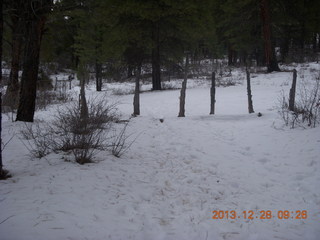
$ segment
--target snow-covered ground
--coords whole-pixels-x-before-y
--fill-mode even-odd
[[[96,156],[96,163],[81,165],[65,161],[62,155],[52,154],[42,159],[31,159],[17,133],[3,152],[4,165],[14,176],[10,179],[0,182],[0,240],[54,240],[59,239],[80,240],[84,239],[97,240],[109,239],[118,240],[169,240],[192,239],[207,240],[268,240],[272,239],[295,240],[316,240],[320,238],[320,127],[291,129],[284,126],[276,111],[281,90],[288,94],[293,73],[283,72],[269,74],[252,74],[252,91],[255,114],[247,114],[247,96],[245,83],[230,87],[216,89],[216,115],[209,115],[210,95],[208,84],[200,84],[187,90],[186,118],[177,118],[179,102],[179,90],[141,93],[141,116],[131,119],[128,126],[128,133],[138,137],[127,153],[120,158],[116,158],[109,153],[103,151]],[[119,102],[119,110],[125,119],[132,113],[132,95],[112,95],[112,84],[108,88],[110,101]],[[24,124],[9,122],[4,115],[3,138],[8,140]],[[298,82],[302,75],[311,81],[316,71],[311,69],[320,70],[318,63],[298,67]],[[237,211],[237,219],[212,219],[214,211]],[[291,214],[289,219],[278,219],[277,212],[288,210]],[[272,211],[272,219],[261,219],[261,211]],[[295,219],[299,211],[307,210],[306,219]],[[245,219],[243,212],[254,211],[253,219]],[[48,112],[37,113],[36,118],[50,116]],[[88,94],[97,94],[92,90],[88,89]],[[245,79],[242,72],[238,79]],[[262,113],[262,117],[257,116],[258,111]],[[129,84],[127,90],[134,86]]]

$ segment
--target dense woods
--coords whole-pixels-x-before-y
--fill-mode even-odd
[[[18,109],[17,120],[26,121],[33,121],[37,81],[39,70],[43,72],[71,69],[77,73],[84,67],[95,76],[96,90],[101,91],[103,87],[103,78],[118,81],[133,77],[141,69],[150,69],[150,79],[154,90],[162,90],[161,80],[165,77],[177,74],[182,78],[184,74],[184,64],[186,53],[190,55],[190,64],[199,62],[203,59],[227,58],[230,66],[247,65],[266,66],[268,72],[280,71],[278,63],[298,62],[317,60],[320,47],[319,3],[315,0],[296,0],[292,1],[256,0],[235,1],[207,0],[196,1],[148,0],[141,1],[133,0],[124,1],[106,0],[61,0],[57,1],[33,0],[24,1],[16,0],[3,0],[3,33],[1,37],[4,51],[1,58],[11,70],[7,82],[8,86],[4,103]],[[22,70],[22,77],[19,85],[19,70]]]

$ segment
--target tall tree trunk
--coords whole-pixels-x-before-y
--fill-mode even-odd
[[[152,35],[153,44],[152,53],[152,90],[161,90],[161,78],[160,59],[160,50],[159,27],[159,23],[157,22],[153,24]]]
[[[80,92],[80,97],[79,95],[80,100],[79,105],[80,103],[80,118],[83,120],[87,119],[89,115],[88,110],[88,108],[85,93],[85,82],[86,82],[84,78],[80,80],[81,87]]]
[[[304,49],[305,45],[306,33],[306,22],[305,18],[301,18],[300,25],[301,25],[300,32],[299,42],[301,55],[301,61],[303,61]],[[302,13],[306,11],[307,6],[307,3],[305,3],[309,0],[303,0],[302,3],[301,9],[299,9]]]
[[[228,49],[228,64],[229,66],[233,66],[234,64],[234,58],[235,52],[229,44]]]
[[[187,80],[188,73],[189,67],[189,56],[187,52],[186,56],[185,69],[184,75],[184,79],[182,83],[182,87],[180,93],[180,105],[178,117],[185,117],[185,100],[186,96]]]
[[[102,89],[102,65],[100,62],[99,64],[97,60],[95,65],[96,71],[96,91],[101,91]]]
[[[78,78],[80,81],[80,90],[79,101],[80,115],[80,119],[85,120],[81,123],[86,123],[86,119],[88,118],[89,114],[85,93],[85,82],[86,84],[88,77],[89,79],[89,74],[87,68],[87,67],[84,63],[80,62],[79,64],[78,73]],[[82,127],[84,127],[83,125]]]
[[[4,99],[4,105],[10,106],[12,109],[16,109],[18,107],[19,89],[19,74],[21,54],[23,34],[24,29],[22,16],[23,14],[23,0],[12,1],[12,12],[11,16],[12,26],[12,44],[11,51],[12,49],[11,58],[11,68],[8,85]]]
[[[23,63],[23,71],[21,81],[20,97],[16,120],[18,121],[33,122],[35,109],[36,91],[38,77],[39,61],[40,49],[42,36],[45,23],[46,19],[46,15],[50,10],[51,5],[52,7],[52,0],[47,0],[37,1],[29,0],[24,2],[24,8],[26,12],[26,22],[25,47]]]
[[[267,66],[268,72],[276,71],[280,71],[275,55],[275,52],[272,41],[271,26],[270,10],[269,5],[269,0],[260,0],[260,10],[262,23],[263,35],[265,53],[265,57]]]
[[[139,65],[136,72],[135,77],[135,90],[133,102],[134,111],[133,112],[133,116],[141,115],[140,114],[140,84],[141,68],[141,64],[139,64]]]
[[[127,69],[127,78],[130,78],[134,75],[132,74],[134,67],[131,65],[133,64],[128,64]]]

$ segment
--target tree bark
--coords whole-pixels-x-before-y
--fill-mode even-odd
[[[88,118],[89,114],[85,93],[85,84],[88,77],[86,66],[84,64],[80,64],[81,71],[80,82],[80,93],[79,97],[80,113],[80,119],[85,120]],[[87,121],[83,121],[84,124]]]
[[[230,66],[234,66],[236,62],[237,58],[236,55],[237,55],[235,50],[233,50],[233,47],[229,45],[228,48],[228,65]]]
[[[187,53],[186,57],[185,70],[184,75],[184,79],[182,83],[182,87],[180,93],[180,107],[178,117],[185,117],[185,100],[186,96],[187,80],[189,65],[189,56]]]
[[[97,60],[95,65],[96,71],[96,91],[101,91],[102,89],[102,64],[97,62]]]
[[[293,71],[293,79],[292,84],[289,95],[289,107],[288,107],[290,111],[295,111],[295,100],[296,86],[297,72],[295,68]]]
[[[253,104],[252,100],[251,87],[250,74],[249,70],[246,70],[247,78],[247,88],[248,104],[248,112],[250,113],[254,113]]]
[[[81,84],[80,97],[80,118],[83,120],[87,119],[89,114],[88,113],[88,109],[85,93],[85,80],[83,80],[85,79],[81,80]]]
[[[216,103],[215,97],[216,87],[215,76],[215,72],[212,72],[212,85],[210,91],[211,95],[210,93],[211,97],[211,103],[210,114],[215,114],[215,101]]]
[[[269,0],[260,0],[260,10],[262,23],[263,35],[264,44],[265,56],[267,67],[267,71],[269,72],[276,71],[280,71],[275,55],[275,52],[272,41],[271,26],[270,10],[269,5]]]
[[[160,49],[159,28],[159,24],[160,23],[156,22],[153,27],[152,32],[153,47],[152,50],[152,90],[161,90],[161,78],[160,59]]]
[[[134,111],[133,112],[133,116],[141,115],[140,114],[140,85],[141,67],[141,63],[138,67],[138,68],[135,75],[135,90],[133,102]]]
[[[35,109],[36,91],[38,77],[39,63],[39,59],[41,42],[43,31],[46,19],[46,15],[50,10],[52,4],[52,0],[45,0],[39,1],[27,0],[29,1],[24,1],[24,5],[26,18],[25,20],[26,22],[25,47],[23,63],[23,71],[21,81],[20,97],[16,120],[18,121],[33,122]]]

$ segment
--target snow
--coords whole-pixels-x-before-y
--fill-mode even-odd
[[[141,94],[141,116],[131,119],[128,126],[128,133],[138,137],[127,153],[118,159],[105,151],[96,156],[96,163],[81,165],[64,160],[71,157],[60,154],[52,154],[42,159],[31,159],[17,133],[24,123],[11,123],[4,114],[3,133],[4,141],[14,136],[3,153],[5,167],[14,175],[11,179],[0,181],[0,240],[75,239],[79,240],[122,239],[144,239],[165,240],[169,239],[262,240],[278,239],[295,240],[302,239],[317,240],[320,234],[320,191],[318,185],[320,181],[320,127],[291,129],[284,126],[277,113],[278,98],[282,89],[288,94],[291,83],[292,73],[252,74],[252,91],[255,114],[247,114],[247,98],[243,72],[234,72],[243,83],[235,86],[217,88],[216,115],[210,115],[210,95],[209,84],[195,80],[189,80],[191,88],[187,89],[186,118],[177,118],[179,102],[179,90],[148,92]],[[271,210],[275,216],[271,219],[211,219],[215,210],[242,212],[252,210],[256,212]],[[125,118],[130,118],[133,95],[114,95],[112,90],[123,86],[115,84],[107,84],[107,93],[111,100],[119,103],[119,110]],[[307,219],[277,219],[278,210],[307,210]],[[298,75],[304,73],[304,79],[311,80],[315,69],[319,70],[319,63],[306,66],[297,65]],[[40,112],[35,117],[49,119],[49,112]],[[126,84],[122,91],[132,90],[133,84]],[[96,94],[91,86],[87,94]],[[262,117],[257,116],[258,111],[262,113]],[[164,118],[163,123],[158,120]]]

